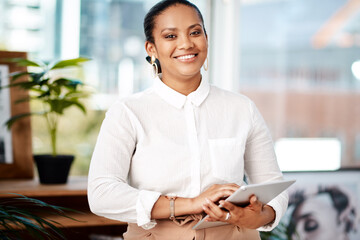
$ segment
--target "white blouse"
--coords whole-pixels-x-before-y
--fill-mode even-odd
[[[114,103],[107,112],[101,128],[90,164],[88,187],[88,198],[91,211],[98,215],[125,222],[136,223],[146,229],[154,227],[157,221],[151,219],[151,210],[160,195],[175,193],[178,197],[194,198],[213,184],[234,183],[242,186],[245,173],[250,183],[260,183],[282,179],[282,174],[278,167],[271,137],[262,117],[252,101],[242,95],[226,91],[210,85],[206,81],[202,81],[198,89],[187,96],[180,94],[163,83],[160,79],[156,79],[154,86],[150,89]],[[270,231],[276,226],[286,211],[288,198],[285,191],[269,203],[277,213],[274,224],[257,229],[264,231]]]

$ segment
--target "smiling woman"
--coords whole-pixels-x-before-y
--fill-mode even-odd
[[[249,206],[241,207],[221,202],[223,198],[231,195],[242,185],[245,173],[250,183],[259,183],[282,180],[283,178],[277,163],[270,134],[260,114],[252,101],[242,95],[226,91],[210,85],[201,75],[201,69],[205,62],[208,52],[208,39],[201,13],[195,5],[185,0],[164,0],[156,4],[146,15],[144,21],[144,29],[146,37],[145,48],[156,75],[154,86],[144,91],[124,99],[118,100],[108,111],[102,125],[90,165],[88,189],[88,197],[91,210],[96,214],[120,221],[128,222],[128,229],[124,236],[125,240],[144,239],[166,240],[185,239],[225,239],[229,240],[242,239],[260,239],[258,230],[269,231],[276,227],[286,210],[288,197],[286,193],[281,194],[266,205],[252,195]],[[191,229],[206,214],[210,215],[209,221],[222,221],[225,226],[196,230]],[[217,205],[219,201],[225,208],[221,210]]]
[[[182,94],[187,95],[195,90],[199,85],[201,77],[200,69],[207,57],[208,45],[207,37],[204,25],[203,19],[198,9],[190,6],[181,4],[175,7],[169,7],[166,11],[167,14],[161,14],[156,17],[156,26],[154,23],[154,17],[151,10],[145,19],[145,32],[147,40],[145,46],[147,52],[149,56],[153,56],[158,59],[161,65],[162,73],[162,81],[171,88],[176,89]],[[191,84],[189,89],[189,82]]]

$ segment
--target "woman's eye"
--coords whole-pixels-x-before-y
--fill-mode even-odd
[[[192,35],[198,35],[202,33],[199,31],[195,31],[190,34]]]
[[[172,34],[169,34],[165,36],[165,38],[170,39],[177,37],[176,36]]]
[[[304,230],[307,232],[311,232],[316,230],[316,228],[317,230],[319,226],[316,220],[311,219],[307,219],[305,222],[304,226]]]

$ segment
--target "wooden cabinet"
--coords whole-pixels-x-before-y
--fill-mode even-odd
[[[91,213],[88,205],[86,188],[87,186],[87,181],[86,177],[70,177],[67,184],[55,185],[41,185],[37,179],[27,180],[0,180],[0,198],[6,198],[13,197],[10,193],[16,193],[24,195],[28,197],[35,198],[50,204],[69,208],[82,212],[78,213],[69,212],[68,215],[78,221],[58,216],[47,216],[48,218],[61,224],[68,239],[90,239],[88,235],[97,234],[113,236],[120,236],[126,231],[127,225],[126,223],[108,219],[98,216]]]

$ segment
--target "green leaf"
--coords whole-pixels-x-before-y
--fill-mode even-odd
[[[43,77],[46,73],[46,71],[42,71],[44,72],[34,73],[30,73],[30,76],[33,82],[40,84],[41,81]]]
[[[4,87],[18,87],[28,90],[37,85],[37,83],[26,81],[22,82],[19,82],[11,84],[7,86]]]
[[[26,75],[29,75],[30,73],[26,71],[25,72],[23,71],[21,72],[14,72],[10,74],[9,75],[10,79],[11,77],[11,81],[15,81],[19,78]]]
[[[6,121],[4,125],[6,125],[9,130],[15,122],[23,118],[28,117],[32,115],[43,115],[46,113],[44,112],[32,112],[28,113],[24,113],[13,116],[8,120]]]
[[[35,94],[36,93],[37,94],[41,94],[41,95],[48,92],[49,91],[47,87],[42,87],[45,89],[33,88],[30,90]]]
[[[79,64],[80,63],[85,62],[90,60],[89,58],[79,57],[79,58],[64,60],[57,62],[54,66],[50,68],[51,70],[56,69],[68,67],[73,66],[78,66]]]
[[[60,78],[56,80],[52,83],[55,85],[61,86],[65,86],[69,84],[70,81],[71,83],[71,80],[66,78]]]
[[[26,98],[22,98],[15,101],[15,104],[18,104],[23,102],[27,102],[31,100],[33,98],[29,97],[24,97]]]
[[[50,109],[50,113],[52,111],[55,112],[60,115],[64,114],[64,110],[72,106],[75,106],[85,113],[86,113],[86,109],[84,105],[80,103],[75,99],[49,99],[45,101],[50,105],[51,110]]]
[[[8,61],[16,63],[19,66],[27,66],[40,67],[42,66],[38,63],[37,62],[22,58],[11,58],[6,60],[8,60]]]
[[[58,99],[49,99],[45,101],[50,105],[50,112],[54,112],[60,115],[64,114],[63,113],[63,111],[65,107],[63,103],[64,102]]]
[[[69,81],[67,85],[68,86],[70,86],[74,88],[75,90],[77,86],[82,85],[84,84],[82,82],[78,80],[68,79]]]
[[[16,115],[12,117],[8,120],[5,123],[5,124],[9,130],[15,122],[21,119],[32,115],[32,113],[24,113],[22,114]]]
[[[49,97],[50,95],[50,90],[46,90],[48,91],[40,91],[42,92],[39,91],[41,94],[36,97],[37,99],[46,98],[44,97]]]
[[[45,78],[47,79],[43,79],[39,82],[39,86],[43,87],[41,86],[45,85],[49,85],[48,84],[50,80],[50,78]]]
[[[46,215],[57,215],[77,221],[79,221],[66,215],[65,211],[79,212],[78,211],[48,204],[37,199],[33,199],[19,194],[12,194],[19,197],[7,199],[0,199],[0,226],[1,226],[8,231],[3,234],[1,229],[0,231],[0,239],[22,239],[18,233],[17,228],[21,227],[33,237],[32,239],[66,239],[61,229],[57,225],[62,225],[55,221],[42,216],[38,214],[46,213]]]
[[[69,92],[65,94],[65,98],[77,99],[81,98],[85,98],[89,97],[90,93],[91,92],[85,92],[73,91],[69,91]]]
[[[73,104],[79,108],[85,115],[86,113],[86,109],[84,105],[76,101],[75,100]]]
[[[62,225],[57,222],[52,220],[48,220],[48,219],[43,217],[39,217],[32,212],[26,211],[21,212],[21,214],[28,219],[33,219],[39,225],[33,224],[39,228],[37,229],[36,227],[35,230],[40,230],[41,233],[41,231],[48,236],[51,237],[51,236],[50,232],[44,231],[48,226],[56,235],[60,236],[59,237],[63,235],[62,231],[57,227],[52,223],[54,223],[60,225]],[[43,207],[47,207],[49,206],[45,206]],[[32,227],[34,226],[29,226]]]
[[[79,85],[83,85],[83,83],[81,81],[72,79],[65,78],[61,78],[56,80],[53,82],[53,85],[64,87],[70,91],[76,91],[77,86]]]
[[[50,92],[51,92],[57,96],[59,96],[61,92],[61,90],[60,86],[59,86],[54,85],[50,87]]]

